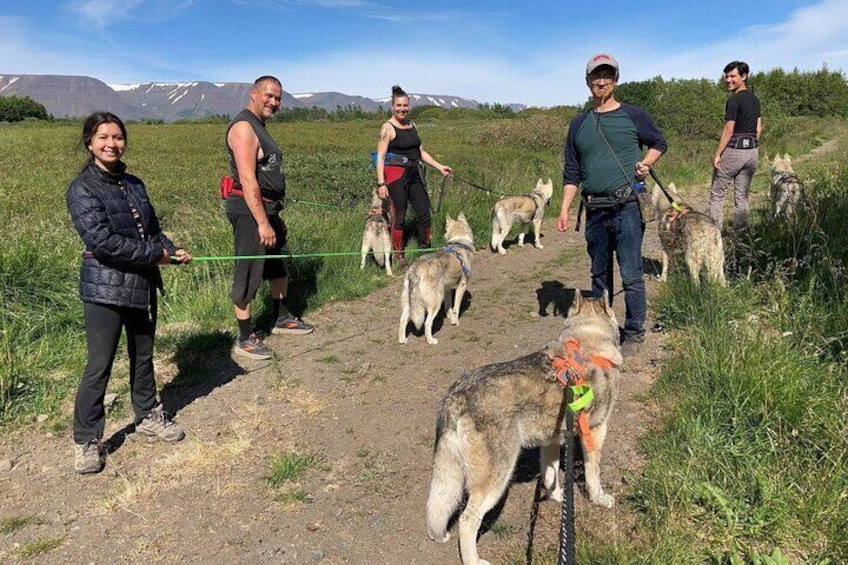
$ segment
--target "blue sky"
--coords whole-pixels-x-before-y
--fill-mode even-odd
[[[63,74],[92,76],[110,84],[204,80],[214,82],[248,82],[265,73],[279,76],[287,93],[336,91],[375,98],[388,96],[392,84],[401,84],[408,92],[464,96],[481,102],[518,103],[542,106],[581,103],[589,95],[582,78],[586,61],[594,52],[610,52],[620,61],[622,81],[641,80],[661,75],[665,78],[719,78],[724,64],[735,59],[746,60],[754,71],[774,68],[816,70],[825,64],[832,70],[848,71],[848,0],[656,0],[617,0],[573,2],[568,0],[510,1],[491,0],[395,2],[346,0],[2,0],[0,7],[0,74]]]

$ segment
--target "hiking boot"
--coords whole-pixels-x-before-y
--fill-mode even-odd
[[[271,359],[272,355],[270,349],[258,333],[254,332],[249,335],[245,340],[237,340],[233,350],[235,354],[253,359],[264,360]]]
[[[167,442],[175,442],[184,439],[185,434],[182,428],[171,420],[168,414],[159,405],[149,412],[136,426],[135,431],[142,435],[157,438]]]
[[[281,334],[302,335],[311,333],[315,330],[313,326],[290,314],[286,318],[277,320],[277,321],[272,329],[272,334]]]
[[[74,451],[74,466],[77,473],[86,474],[98,473],[102,470],[105,464],[104,451],[99,440],[92,440],[83,444],[75,444]]]

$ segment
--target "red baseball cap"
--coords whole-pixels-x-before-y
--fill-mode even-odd
[[[586,66],[586,76],[587,76],[596,69],[601,66],[609,66],[614,69],[617,77],[619,73],[619,65],[615,58],[610,55],[605,53],[595,55],[590,58]]]

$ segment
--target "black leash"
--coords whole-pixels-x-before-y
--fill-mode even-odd
[[[663,185],[655,172],[653,168],[650,168],[650,174],[653,179],[671,204],[672,208],[679,212],[682,212],[682,208],[674,199],[669,193]]]
[[[491,195],[506,196],[506,194],[492,190],[483,186],[479,185],[467,180],[457,176],[457,175],[453,174],[452,177],[457,180],[484,192]]]
[[[558,565],[575,565],[575,538],[574,511],[573,477],[575,438],[573,427],[573,414],[571,410],[566,408],[564,417],[566,418],[566,434],[560,452],[560,467],[563,471],[562,500]],[[573,402],[573,392],[570,387],[565,387],[566,405]]]

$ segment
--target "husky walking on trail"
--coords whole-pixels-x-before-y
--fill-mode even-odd
[[[787,153],[781,157],[778,153],[770,165],[771,172],[770,185],[770,199],[772,215],[776,218],[782,216],[789,220],[793,219],[807,203],[804,185],[793,169],[791,159]]]
[[[460,213],[456,221],[448,215],[446,221],[446,246],[438,251],[420,256],[410,267],[406,274],[401,300],[402,311],[398,331],[399,344],[407,343],[406,331],[409,320],[418,329],[424,326],[426,343],[437,345],[438,341],[432,334],[432,327],[440,306],[444,304],[445,314],[453,326],[458,325],[459,312],[471,270],[474,248],[472,232],[464,214]],[[457,293],[452,300],[451,292],[455,288]]]
[[[522,223],[522,230],[518,237],[518,246],[523,248],[527,224],[532,222],[534,233],[534,247],[542,250],[541,235],[541,229],[545,206],[549,203],[553,190],[553,185],[550,178],[545,184],[540,177],[531,193],[522,195],[508,196],[500,200],[494,205],[492,215],[492,227],[491,250],[503,254],[507,254],[502,244],[516,221]]]
[[[673,209],[664,197],[659,186],[655,186],[652,193],[652,200],[657,210],[658,221],[658,235],[662,248],[662,271],[659,278],[663,282],[667,281],[670,261],[679,257],[686,263],[693,285],[700,285],[700,274],[703,269],[708,278],[723,287],[727,286],[724,270],[725,257],[722,236],[719,228],[708,215],[694,210],[688,205],[681,205],[679,210]],[[679,201],[675,185],[670,182],[668,190],[678,203]]]
[[[603,491],[600,481],[600,460],[608,423],[618,392],[622,359],[618,344],[618,325],[605,293],[601,298],[583,298],[578,290],[558,340],[541,351],[510,361],[477,368],[461,376],[448,390],[438,415],[432,475],[427,510],[428,536],[439,543],[451,538],[446,528],[468,492],[467,503],[459,518],[459,545],[463,565],[489,565],[477,555],[476,540],[483,518],[498,502],[505,492],[522,448],[540,447],[540,463],[545,487],[554,500],[561,501],[563,493],[558,468],[560,446],[564,440],[565,422],[565,390],[558,382],[552,367],[556,360],[581,358],[584,378],[594,391],[594,397],[584,410],[590,432],[588,438],[578,431],[584,453],[586,488],[592,504],[610,508],[614,503],[613,497]],[[578,344],[580,353],[574,354],[574,344]]]

